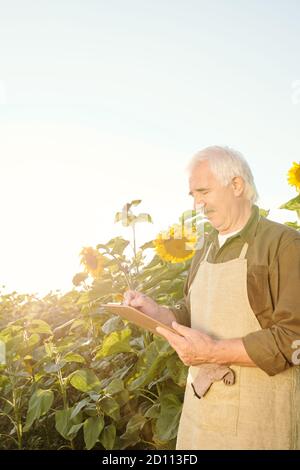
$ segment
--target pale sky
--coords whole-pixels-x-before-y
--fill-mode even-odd
[[[245,155],[252,169],[260,196],[259,206],[271,210],[270,218],[279,221],[296,220],[293,212],[278,210],[279,205],[297,195],[285,179],[292,162],[300,160],[300,67],[299,56],[300,34],[300,4],[298,0],[239,0],[156,0],[66,1],[0,0],[0,193],[2,204],[2,223],[0,253],[0,282],[10,290],[45,293],[57,289],[70,290],[73,275],[79,271],[79,253],[82,247],[104,242],[116,235],[130,236],[128,231],[113,223],[114,214],[131,199],[143,199],[139,210],[152,214],[154,225],[139,225],[138,240],[141,244],[179,219],[182,211],[192,207],[185,167],[194,153],[207,145],[219,144],[235,147]]]

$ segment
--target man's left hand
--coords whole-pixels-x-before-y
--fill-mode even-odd
[[[179,335],[171,332],[161,327],[156,328],[157,332],[163,336],[176,351],[179,357],[184,364],[188,366],[196,366],[204,363],[215,362],[213,353],[216,341],[208,335],[200,331],[181,325],[176,322],[172,322],[172,326],[174,330],[178,331]]]

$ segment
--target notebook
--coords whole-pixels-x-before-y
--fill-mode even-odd
[[[157,335],[160,334],[156,331],[156,327],[160,326],[172,332],[172,333],[179,334],[178,332],[171,327],[143,313],[137,309],[133,307],[127,305],[116,303],[108,303],[106,304],[101,304],[101,307],[110,312],[114,314],[119,315],[124,319],[135,324],[140,327],[149,331]]]

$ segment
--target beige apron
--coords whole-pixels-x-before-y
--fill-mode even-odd
[[[281,373],[274,376],[268,376],[261,368],[232,365],[235,375],[235,384],[229,387],[221,381],[215,382],[203,398],[199,399],[195,396],[191,385],[197,374],[197,367],[190,367],[187,382],[182,413],[179,426],[176,449],[180,450],[213,449],[227,450],[232,449],[300,449],[300,367],[292,367]],[[239,258],[222,263],[213,264],[207,262],[208,251],[204,260],[200,265],[190,289],[191,311],[191,328],[200,329],[208,334],[220,339],[239,338],[261,329],[260,325],[249,303],[247,292],[247,261],[245,257],[248,245],[244,244]]]

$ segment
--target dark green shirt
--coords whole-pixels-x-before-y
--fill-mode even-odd
[[[192,261],[184,287],[184,299],[171,309],[180,323],[190,326],[190,301],[188,293],[189,288],[205,255],[210,244],[212,245],[208,258],[208,262],[215,263],[222,263],[238,257],[245,242],[249,244],[247,255],[247,283],[249,302],[263,330],[252,332],[242,338],[246,351],[256,365],[270,375],[274,375],[283,371],[293,365],[292,356],[295,351],[292,346],[293,342],[300,339],[300,233],[293,229],[260,216],[258,206],[253,206],[251,215],[245,227],[237,234],[227,239],[223,246],[219,248],[218,233],[215,229],[206,237],[203,247],[197,251]]]

